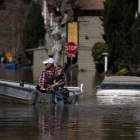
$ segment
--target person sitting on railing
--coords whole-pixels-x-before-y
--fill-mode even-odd
[[[55,67],[54,64],[54,60],[51,58],[46,59],[44,62],[43,60],[43,64],[45,64],[46,68],[47,69],[43,70],[40,76],[39,80],[39,84],[40,90],[43,90],[43,88],[47,88],[51,89],[55,87],[63,87],[65,83],[66,79],[65,77],[65,73],[63,72],[62,68],[58,67]]]

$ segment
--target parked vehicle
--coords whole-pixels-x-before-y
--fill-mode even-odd
[[[113,95],[122,96],[140,96],[140,77],[132,76],[114,76],[110,77],[104,77],[106,78],[102,81],[101,85],[96,86],[96,95],[99,96],[115,96]]]

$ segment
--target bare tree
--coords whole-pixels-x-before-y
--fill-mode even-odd
[[[28,10],[28,5],[26,5],[23,1],[11,0],[13,1],[7,0],[5,0],[5,9],[0,11],[0,31],[1,29],[0,36],[0,49],[5,53],[9,51],[13,53],[15,58],[17,58],[19,54],[23,53],[23,49],[21,40],[22,34],[22,29],[26,18],[26,14]]]

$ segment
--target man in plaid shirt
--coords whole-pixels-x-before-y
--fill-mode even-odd
[[[51,58],[46,59],[44,62],[43,60],[43,64],[45,64],[46,68],[47,69],[43,70],[40,76],[39,81],[40,90],[43,90],[44,86],[47,82],[47,80],[53,76],[53,74],[54,76],[57,71],[59,77],[60,73],[61,75],[61,79],[60,77],[59,81],[56,82],[49,86],[48,88],[52,89],[53,88],[57,86],[57,87],[62,86],[64,86],[66,80],[65,75],[63,71],[60,67],[55,67],[54,64],[54,60]]]

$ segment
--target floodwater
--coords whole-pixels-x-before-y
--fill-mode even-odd
[[[65,105],[61,106],[57,105],[48,105],[35,107],[31,106],[10,105],[4,104],[0,104],[0,140],[140,140],[140,97],[96,97],[94,89],[95,85],[100,84],[104,77],[100,74],[91,71],[83,72],[70,72],[66,72],[67,81],[66,85],[71,86],[78,86],[82,83],[84,83],[84,91],[79,104],[73,105]],[[38,78],[40,74],[40,70],[35,71],[29,68],[24,69],[10,70],[0,70],[0,79],[12,80],[16,81],[23,80],[28,83],[38,84]]]

